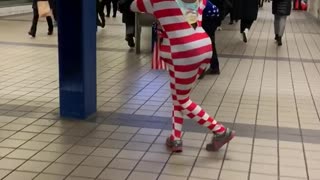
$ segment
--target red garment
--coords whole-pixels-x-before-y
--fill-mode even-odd
[[[184,115],[196,120],[200,124],[207,127],[215,133],[224,133],[225,129],[222,125],[218,123],[211,117],[198,105],[190,100],[190,94],[193,86],[198,77],[207,67],[210,62],[212,51],[212,45],[210,39],[202,27],[202,14],[206,4],[206,0],[199,0],[197,27],[193,28],[186,20],[180,8],[175,0],[135,0],[131,5],[131,11],[153,14],[160,23],[163,29],[163,34],[164,38],[160,48],[160,55],[167,64],[171,78],[170,79],[171,83],[170,84],[174,109],[172,115],[173,125],[172,140],[180,139]]]

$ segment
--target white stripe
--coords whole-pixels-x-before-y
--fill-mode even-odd
[[[162,2],[158,2],[154,4],[155,9],[154,11],[169,9],[176,9],[179,7],[175,4],[177,3],[171,3],[167,1],[160,1]]]
[[[189,90],[193,88],[193,84],[190,84],[188,85],[176,83],[176,85],[175,83],[176,89],[181,90]]]
[[[179,15],[177,16],[170,16],[162,17],[158,19],[162,26],[167,25],[179,23],[185,22],[184,17],[185,16]]]
[[[191,99],[190,101],[189,99],[186,103],[182,104],[182,108],[183,106],[186,110],[192,103]],[[188,109],[188,111],[189,111],[189,110]]]
[[[201,110],[201,108],[197,105],[196,108],[191,112],[195,115],[197,115]]]
[[[170,46],[170,42],[168,38],[163,38],[162,45],[165,45]]]
[[[182,124],[174,123],[175,127],[175,129],[181,131],[182,129]]]
[[[203,39],[195,40],[193,41],[188,43],[176,45],[172,45],[172,53],[176,52],[180,52],[192,50],[192,49],[201,47],[206,46],[209,44],[211,44],[211,40],[208,38],[201,38]]]
[[[137,6],[137,2],[135,0],[130,6],[131,11],[136,12],[140,12],[140,11]]]
[[[217,126],[216,124],[212,131],[218,131],[221,127],[221,126],[217,124]],[[213,124],[214,124],[214,123],[213,122]]]
[[[160,51],[160,57],[167,59],[172,59],[171,53]]]
[[[183,37],[188,36],[194,33],[194,30],[191,28],[187,28],[189,29],[185,29],[169,32],[167,32],[167,35],[171,38],[179,38]]]
[[[206,113],[205,114],[202,118],[207,121],[208,120],[210,116]]]
[[[142,0],[145,7],[147,11],[147,12],[152,14],[154,11],[154,9],[151,3],[151,0]]]
[[[183,114],[179,111],[174,111],[174,117],[183,118]]]
[[[193,77],[198,73],[198,69],[195,70],[186,72],[180,72],[176,71],[175,74],[176,77],[185,79]],[[182,87],[182,86],[184,85],[180,86],[181,88],[176,88],[179,89],[186,90],[186,87]],[[186,85],[183,86],[187,86],[188,85]]]
[[[210,122],[206,121],[203,125],[206,127],[210,126],[212,124]]]

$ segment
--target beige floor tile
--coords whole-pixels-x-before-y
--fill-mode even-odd
[[[122,159],[117,158],[115,159],[110,163],[108,167],[110,168],[121,169],[127,170],[131,170],[135,167],[138,162],[139,161],[134,160]]]
[[[234,180],[232,179],[244,180],[248,179],[248,173],[246,172],[241,172],[226,170],[223,169],[221,172],[220,179],[223,180]]]
[[[304,168],[291,167],[285,166],[287,167],[280,166],[280,176],[289,177],[303,178],[307,178],[306,169]]]
[[[67,175],[75,169],[76,167],[75,165],[71,165],[56,163],[51,164],[48,168],[47,168],[43,171],[46,173],[61,175]]]
[[[109,180],[125,180],[128,176],[130,172],[131,171],[126,170],[112,169],[107,168],[107,169],[104,170],[98,178],[98,179]]]
[[[164,163],[150,162],[144,161],[140,161],[136,168],[135,169],[135,170],[143,172],[158,173],[160,173],[164,166]]]
[[[200,168],[196,167],[192,169],[191,177],[201,178],[212,179],[217,179],[219,174],[219,170],[218,169],[206,168]]]
[[[192,166],[179,165],[167,164],[163,170],[163,172],[164,174],[180,176],[187,176],[189,175],[192,168]]]
[[[278,167],[277,165],[265,164],[256,163],[252,163],[251,168],[251,172],[259,174],[264,174],[275,175],[275,177],[278,173]]]
[[[274,176],[270,175],[262,174],[251,173],[250,176],[250,180],[277,180],[278,178],[278,176]]]
[[[16,180],[18,179],[31,180],[37,175],[37,173],[25,172],[16,171],[12,173],[5,178],[3,179],[6,180]]]
[[[42,179],[49,180],[61,180],[65,179],[65,176],[59,175],[45,174],[41,174],[37,176],[34,180],[44,180]]]
[[[143,172],[134,171],[128,178],[128,180],[138,180],[145,179],[152,180],[156,180],[158,176],[158,174],[155,174]]]
[[[96,178],[100,173],[103,169],[102,167],[96,167],[84,166],[80,166],[78,167],[73,171],[71,175],[74,176],[90,178]]]

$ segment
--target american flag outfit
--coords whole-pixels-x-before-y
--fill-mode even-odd
[[[181,140],[183,119],[184,115],[195,120],[200,124],[208,128],[215,134],[221,134],[225,132],[225,127],[216,121],[210,116],[198,105],[190,99],[190,94],[193,86],[198,77],[207,67],[210,62],[212,50],[211,40],[201,26],[202,26],[202,16],[207,0],[199,0],[199,6],[197,12],[197,26],[195,28],[186,21],[185,17],[176,0],[135,0],[131,5],[131,11],[153,14],[159,22],[163,30],[163,40],[160,49],[160,56],[166,63],[168,67],[170,76],[170,86],[172,94],[173,106],[172,118],[173,124],[172,134],[170,138],[172,140]]]

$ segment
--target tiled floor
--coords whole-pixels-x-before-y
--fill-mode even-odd
[[[30,23],[31,15],[25,15],[0,18],[0,179],[11,180],[29,179],[52,180],[66,179],[71,180],[111,179],[146,180],[206,180],[210,179],[229,180],[320,180],[320,125],[319,121],[320,99],[320,23],[312,20],[304,12],[295,12],[289,18],[283,47],[277,47],[273,39],[272,17],[269,5],[260,11],[258,20],[254,25],[250,34],[249,43],[245,44],[239,40],[238,25],[223,25],[223,31],[217,33],[217,46],[220,57],[222,74],[218,76],[206,76],[203,80],[198,82],[191,97],[222,123],[237,130],[237,138],[219,152],[208,152],[203,148],[211,137],[206,130],[198,126],[191,120],[186,120],[184,130],[184,152],[180,154],[171,154],[163,144],[170,131],[170,104],[167,72],[151,71],[150,64],[148,29],[144,29],[143,53],[139,55],[128,49],[123,39],[124,29],[120,17],[116,19],[108,19],[108,27],[98,31],[98,112],[96,116],[86,121],[61,120],[58,115],[57,40],[55,36],[47,38],[45,23],[40,23],[37,39],[31,39],[26,36]]]

